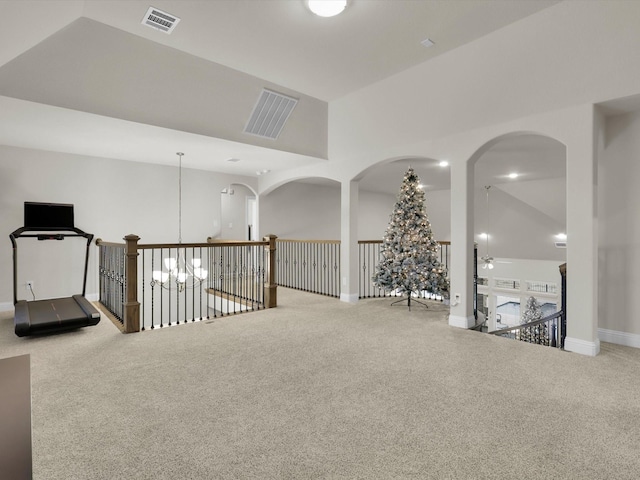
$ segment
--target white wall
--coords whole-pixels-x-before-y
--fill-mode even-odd
[[[25,201],[32,201],[74,204],[76,226],[106,241],[121,242],[125,235],[132,233],[141,237],[141,243],[178,242],[178,168],[0,146],[0,235],[3,239],[0,249],[0,305],[4,308],[12,303],[12,250],[8,235],[23,224],[23,205]],[[57,297],[81,292],[82,272],[84,261],[81,240],[68,239],[63,242],[40,242],[23,238],[18,244],[19,260],[19,275],[18,298],[27,298],[23,283],[27,280],[35,281],[37,299]],[[187,169],[183,168],[183,190],[182,241],[187,242],[203,242],[214,233],[213,220],[220,222],[220,190],[231,182],[252,183],[255,179]],[[96,294],[98,287],[96,270],[97,250],[94,246],[91,251],[90,268],[87,286],[87,295]]]
[[[543,212],[504,191],[498,185],[491,187],[489,195],[489,207],[490,211],[489,226],[489,252],[491,256],[498,257],[540,260],[553,260],[562,263],[566,260],[566,249],[559,249],[554,246],[555,235],[566,231],[566,222],[561,222]],[[487,231],[486,189],[482,188],[476,188],[474,206],[474,228],[475,240],[478,244],[480,257],[486,253],[486,239],[480,238],[479,234]],[[539,195],[543,196],[557,188],[561,189],[562,193],[566,192],[565,185],[560,185],[554,180],[537,181],[535,186],[539,187]],[[518,182],[523,185],[528,182]]]
[[[607,118],[605,148],[599,159],[599,197],[598,206],[599,228],[599,328],[640,335],[640,160],[640,112]],[[572,278],[568,270],[568,279]]]
[[[260,197],[260,227],[261,235],[274,234],[283,239],[326,240],[335,240],[340,239],[340,188],[299,182],[291,182],[280,187],[268,194]]]
[[[565,1],[536,13],[461,47],[330,103],[329,108],[329,159],[343,159],[344,167],[362,170],[374,159],[393,147],[409,146],[398,155],[419,154],[409,148],[416,143],[544,112],[631,95],[639,92],[637,80],[640,76],[640,62],[635,61],[640,43],[640,30],[636,22],[640,15],[640,1],[609,0],[605,1]],[[356,157],[361,167],[354,163]]]
[[[245,186],[237,184],[233,184],[227,187],[227,193],[220,193],[221,205],[221,223],[220,234],[215,236],[222,239],[231,240],[248,240],[247,205],[247,199],[251,197],[256,198],[251,190]],[[232,190],[233,194],[228,193]]]
[[[340,240],[340,186],[317,185],[300,182],[290,182],[260,198],[260,216],[261,232],[273,233],[282,238],[303,239]],[[395,195],[359,190],[358,226],[358,240],[370,240],[383,239],[396,199]],[[449,191],[426,191],[426,207],[435,237],[439,240],[448,240],[450,228],[450,206]],[[398,179],[398,188],[402,180]]]

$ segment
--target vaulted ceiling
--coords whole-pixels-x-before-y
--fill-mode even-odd
[[[175,150],[186,151],[184,166],[247,175],[266,169],[274,171],[327,160],[326,110],[329,102],[471,41],[556,3],[558,0],[487,0],[459,1],[351,0],[344,14],[330,19],[312,16],[302,0],[278,0],[154,1],[152,5],[181,19],[171,36],[140,23],[149,6],[148,0],[57,0],[39,1],[11,0],[2,2],[4,25],[0,32],[0,144],[136,161],[175,164]],[[241,132],[259,93],[265,86],[301,99],[281,137],[273,143]],[[420,42],[429,37],[436,45],[426,49]]]

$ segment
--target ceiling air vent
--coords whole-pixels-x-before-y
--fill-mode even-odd
[[[567,242],[565,241],[554,241],[556,248],[566,248],[567,246]]]
[[[173,30],[180,20],[179,18],[153,7],[149,7],[141,23],[148,26],[166,33],[170,34]]]
[[[250,118],[244,130],[247,133],[265,138],[273,139],[277,139],[284,126],[285,123],[299,100],[264,88],[254,108]]]

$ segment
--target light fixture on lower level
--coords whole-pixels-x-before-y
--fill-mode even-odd
[[[173,283],[178,291],[182,291],[186,288],[192,288],[201,284],[208,277],[208,271],[202,267],[201,259],[194,256],[187,263],[186,256],[186,247],[182,246],[181,230],[182,216],[182,160],[183,152],[177,152],[179,159],[178,194],[178,247],[176,247],[176,255],[164,258],[163,261],[166,271],[162,270],[154,270],[152,273],[152,279],[151,286],[159,285],[167,289],[171,289]],[[171,255],[171,248],[169,248],[169,255]]]
[[[323,17],[331,17],[340,14],[345,9],[347,4],[347,0],[307,0],[307,4],[310,11],[316,15]]]

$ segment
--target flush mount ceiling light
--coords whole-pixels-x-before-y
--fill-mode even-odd
[[[347,0],[307,0],[307,4],[312,13],[319,16],[324,17],[331,17],[339,14],[345,9],[347,4]]]
[[[440,161],[439,164],[440,167],[445,167],[449,166],[449,162],[445,160],[446,161]]]
[[[514,172],[515,173],[511,173],[507,176],[511,179],[514,179],[518,178],[519,174]]]
[[[427,38],[420,42],[424,47],[429,48],[433,46],[434,44],[434,43],[431,39]]]

